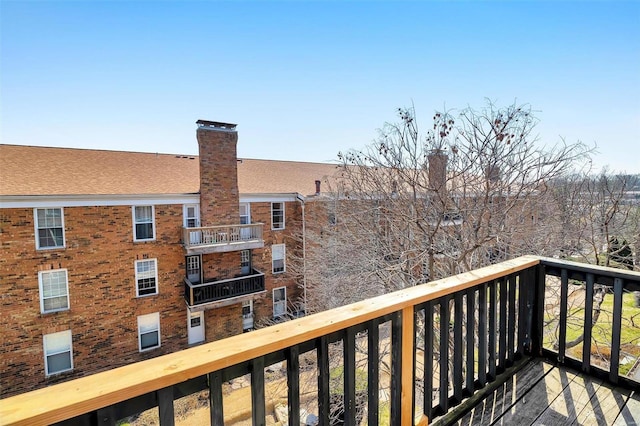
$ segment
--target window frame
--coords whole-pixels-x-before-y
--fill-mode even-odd
[[[40,300],[40,309],[42,314],[46,314],[70,310],[70,298],[68,280],[68,272],[66,268],[62,268],[60,269],[38,271],[39,298]],[[62,272],[64,273],[65,283],[65,287],[66,307],[62,308],[46,309],[45,306],[45,300],[63,297],[62,295],[52,296],[45,298],[43,276],[55,273],[60,273]]]
[[[153,350],[161,347],[161,336],[160,321],[159,312],[149,314],[137,316],[138,336],[138,340],[139,352],[144,352]],[[143,348],[142,345],[142,335],[151,333],[156,331],[157,335],[157,345]],[[142,332],[141,327],[141,320],[144,321],[149,319],[154,318],[156,328],[152,329]]]
[[[36,250],[48,250],[61,249],[66,247],[65,223],[64,222],[64,207],[39,207],[34,209],[34,223]],[[53,246],[41,246],[39,231],[42,229],[54,229],[61,228],[62,232],[62,244]],[[40,228],[38,222],[38,211],[46,211],[48,210],[60,210],[60,218],[61,222],[60,227],[56,226]]]
[[[240,264],[241,268],[246,267],[251,268],[251,250],[247,249],[243,250],[240,250]]]
[[[271,229],[274,230],[284,230],[285,228],[286,221],[285,214],[285,202],[281,201],[283,202],[271,202]],[[276,227],[276,223],[277,223],[274,219],[274,213],[277,212],[281,212],[282,216],[281,222],[281,226],[280,227]],[[274,209],[274,205],[281,205],[281,210],[279,209]]]
[[[132,214],[133,236],[133,241],[135,242],[156,241],[156,234],[155,211],[155,205],[132,205]],[[151,221],[149,222],[136,222],[136,208],[149,207],[151,208]],[[152,238],[138,238],[136,226],[139,224],[146,224],[151,222],[152,231]]]
[[[200,205],[195,203],[188,204],[183,204],[183,228],[196,228],[200,227]],[[194,216],[189,216],[189,209],[194,209]],[[193,221],[194,226],[189,226],[191,221]]]
[[[60,332],[45,334],[43,336],[43,346],[44,366],[45,376],[48,377],[60,374],[74,370],[73,355],[73,338],[71,330],[65,330]],[[49,372],[49,357],[69,352],[70,368],[53,372]],[[63,334],[68,340],[68,349],[60,351],[49,352],[47,346],[47,338],[54,338],[51,336],[56,336],[56,335],[61,337]]]
[[[283,244],[274,244],[271,246],[272,262],[272,274],[278,274],[285,273],[286,271],[286,244],[282,243]],[[275,250],[276,246],[279,250],[280,246],[282,249],[282,258],[275,258]],[[277,260],[282,260],[282,270],[276,271],[275,264],[276,259]]]
[[[249,202],[240,202],[239,205],[239,212],[240,224],[242,225],[246,225],[251,224],[251,207]],[[243,207],[245,207],[245,214],[241,213]]]
[[[136,297],[146,297],[155,295],[159,294],[158,275],[158,262],[156,257],[151,259],[142,259],[134,261],[135,283],[136,293]],[[152,293],[140,294],[140,279],[147,279],[151,277],[146,276],[138,271],[138,265],[144,262],[153,262],[155,267],[153,277],[155,281],[154,288],[155,286],[155,291]]]
[[[287,297],[287,289],[286,285],[281,287],[277,287],[272,290],[272,296],[273,308],[272,312],[273,314],[273,318],[280,318],[286,316],[287,310],[286,311]],[[276,291],[280,291],[281,289],[284,293],[284,297],[282,300],[276,301]],[[284,305],[283,309],[281,314],[276,315],[276,304],[280,305],[280,304]]]

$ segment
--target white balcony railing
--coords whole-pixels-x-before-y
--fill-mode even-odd
[[[225,225],[204,227],[188,228],[183,228],[183,243],[185,248],[189,254],[220,252],[259,248],[264,247],[263,234],[263,223],[255,223],[253,224]]]

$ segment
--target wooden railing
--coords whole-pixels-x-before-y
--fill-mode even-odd
[[[183,228],[183,242],[185,249],[189,252],[202,252],[208,249],[211,251],[224,251],[254,248],[259,248],[264,245],[263,238],[263,223],[254,223],[252,224],[225,225],[193,228]]]
[[[398,425],[453,422],[469,409],[468,404],[497,387],[524,365],[532,355],[548,355],[567,363],[562,348],[555,352],[544,349],[544,298],[546,286],[559,273],[562,281],[585,278],[587,293],[591,282],[613,286],[614,295],[623,289],[636,290],[640,275],[535,257],[523,257],[273,326],[46,388],[36,390],[0,401],[0,419],[7,424],[46,424],[61,421],[65,424],[115,424],[117,420],[156,406],[161,426],[174,424],[174,399],[208,389],[210,423],[217,426],[225,423],[223,383],[244,375],[250,375],[250,396],[246,402],[254,425],[265,424],[272,372],[265,381],[265,367],[286,360],[285,402],[289,424],[300,424],[301,392],[305,380],[312,378],[315,409],[321,425],[330,425],[338,417],[347,425],[355,425],[365,414],[369,425],[389,422]],[[627,379],[619,378],[613,364],[607,377],[624,384]],[[613,344],[619,339],[619,321],[614,321]],[[334,382],[337,372],[340,377],[338,385]]]
[[[264,273],[253,269],[253,274],[234,278],[195,284],[191,283],[187,278],[184,279],[185,285],[185,299],[189,306],[195,306],[236,297],[265,291],[265,286]]]

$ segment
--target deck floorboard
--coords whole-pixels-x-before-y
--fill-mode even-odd
[[[624,408],[629,397],[629,391],[625,389],[612,387],[610,384],[603,383],[594,394],[585,408],[580,414],[574,424],[577,425],[612,425],[615,421],[619,414]]]
[[[501,425],[532,425],[542,414],[562,393],[575,376],[573,373],[560,374],[560,370],[556,368],[552,368],[542,379],[535,383],[533,387],[514,403],[509,410],[504,413],[494,424]]]
[[[635,426],[640,425],[640,393],[636,391],[630,396],[625,405],[614,422],[614,426],[623,426],[630,425]]]
[[[594,395],[596,394],[601,385],[601,381],[590,377],[585,377],[572,373],[567,373],[566,370],[558,369],[554,369],[558,371],[561,377],[566,376],[563,382],[568,381],[568,374],[573,374],[571,381],[565,386],[562,392],[533,423],[536,425],[571,425],[575,423],[580,415],[585,409]]]
[[[508,381],[475,406],[455,424],[462,426],[516,425],[599,425],[613,425],[617,426],[640,425],[640,392],[612,386],[594,377],[566,368],[560,368],[542,359],[534,359],[519,371]]]
[[[491,425],[504,413],[536,383],[547,373],[552,370],[552,366],[538,359],[534,359],[526,366],[519,371],[508,381],[496,390],[476,406],[457,423],[460,425],[468,426],[475,425]]]

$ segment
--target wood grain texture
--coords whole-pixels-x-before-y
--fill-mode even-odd
[[[583,410],[582,410],[573,424],[578,425],[612,425],[623,409],[628,400],[629,392],[623,389],[614,387],[608,384],[603,383],[592,396]]]
[[[513,404],[495,424],[504,425],[510,425],[514,424],[525,425],[531,425],[553,402],[562,393],[564,389],[576,374],[569,372],[560,372],[558,368],[553,368],[539,381],[524,395]]]
[[[578,416],[585,408],[593,396],[601,386],[601,381],[594,378],[578,376],[559,370],[559,374],[563,381],[568,383],[557,397],[534,423],[536,425],[571,425],[576,421]]]
[[[640,425],[640,393],[636,392],[630,396],[625,405],[614,422],[614,426],[625,426],[634,425],[632,426]]]
[[[513,406],[517,400],[518,400],[547,374],[553,368],[548,364],[537,359],[533,359],[524,367],[513,375],[509,380],[499,387],[491,394],[481,401],[466,415],[458,422],[458,425],[472,426],[481,425],[491,425]]]

